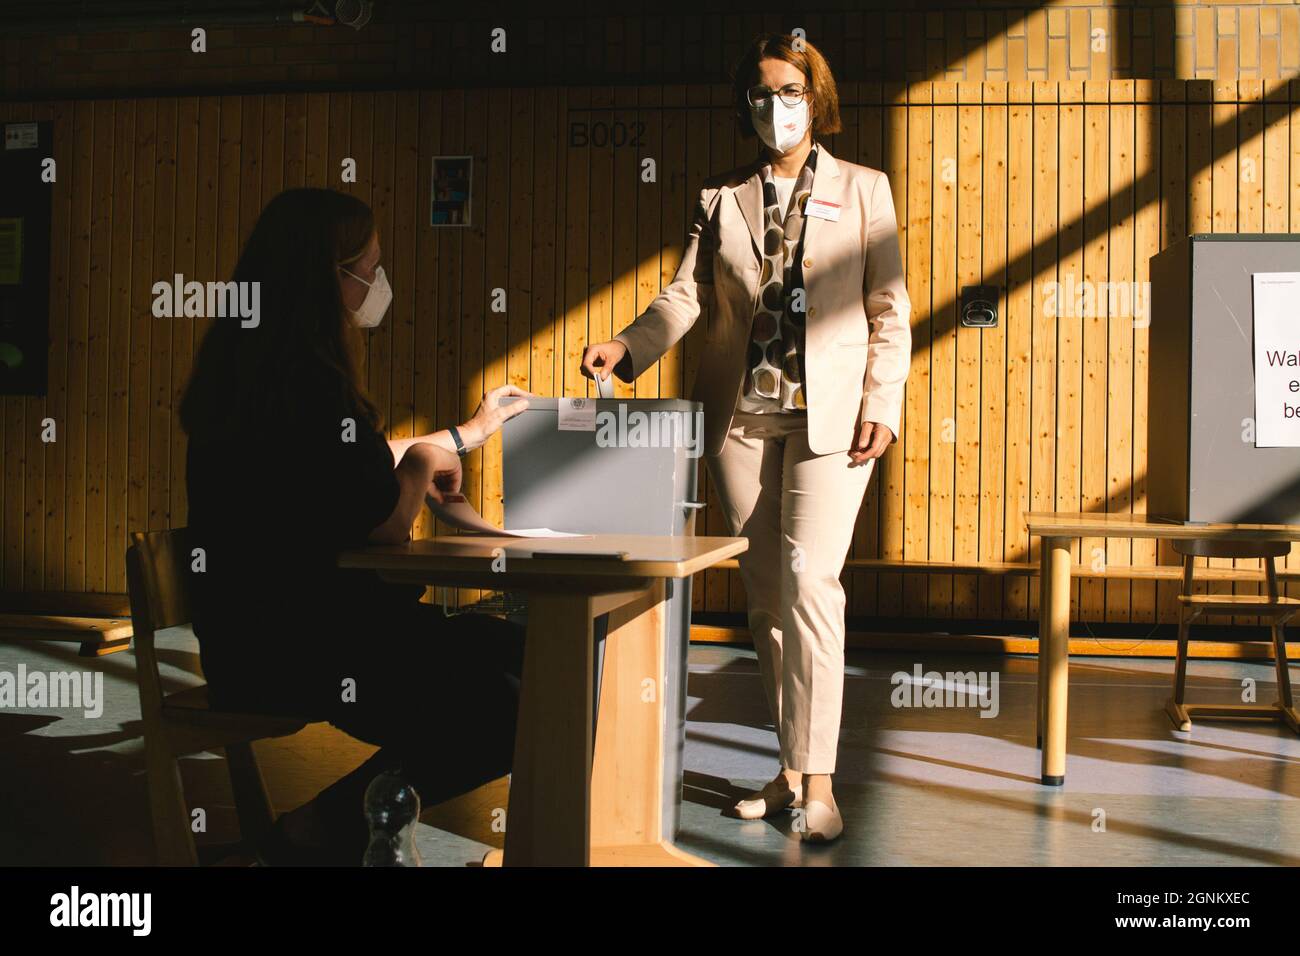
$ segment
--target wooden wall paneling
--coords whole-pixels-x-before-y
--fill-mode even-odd
[[[851,147],[855,162],[883,171],[889,179],[891,191],[895,187],[885,159],[885,112],[881,105],[882,90],[879,82],[854,83],[853,129],[855,144]],[[901,495],[901,484],[895,476],[901,476],[901,469],[890,469],[902,457],[896,444],[873,466],[873,474],[858,521],[853,552],[857,557],[881,557],[881,519],[883,490],[893,480],[895,493]],[[863,615],[875,615],[878,610],[879,575],[872,573],[852,576],[853,613]]]
[[[307,96],[303,93],[286,93],[284,97],[284,109],[285,119],[284,126],[283,173],[282,188],[287,189],[306,185],[307,115]]]
[[[532,181],[532,237],[529,314],[530,330],[528,389],[543,398],[558,395],[557,356],[556,340],[559,322],[564,313],[562,274],[563,257],[560,253],[561,198],[564,194],[563,174],[568,165],[563,162],[565,127],[564,118],[565,102],[561,91],[551,88],[534,92],[532,142],[522,145],[532,151],[533,161],[529,168]]]
[[[1063,282],[1068,276],[1074,279],[1074,295],[1066,294],[1065,304],[1058,298],[1055,322],[1057,342],[1055,509],[1065,511],[1081,511],[1083,457],[1082,453],[1083,321],[1077,294],[1080,281],[1085,275],[1083,248],[1087,237],[1084,228],[1084,118],[1082,81],[1063,82],[1057,88],[1060,101],[1058,125],[1059,147],[1058,225],[1056,235],[1058,254],[1058,276]],[[1073,560],[1092,562],[1097,539],[1072,542]],[[1082,582],[1075,582],[1072,588],[1072,605],[1079,615],[1093,616],[1096,608],[1091,601],[1086,609],[1078,605]]]
[[[25,448],[23,486],[23,521],[19,531],[23,534],[22,587],[26,590],[39,590],[43,585],[45,562],[45,517],[47,506],[45,494],[46,462],[48,445],[41,440],[42,422],[47,417],[48,391],[46,396],[9,397],[10,402],[22,402],[24,413],[24,427],[21,433]],[[48,103],[37,106],[26,105],[18,107],[19,119],[25,111],[27,119],[43,121],[52,119],[52,108]],[[54,186],[37,180],[26,187],[35,190],[52,190]],[[54,251],[51,255],[51,290],[55,282]],[[52,369],[47,375],[47,390],[53,374]],[[52,319],[49,332],[52,340],[54,332]]]
[[[451,227],[432,229],[437,241],[437,283],[432,300],[438,314],[438,370],[434,383],[435,404],[433,420],[437,423],[459,423],[460,419],[460,271],[461,245],[465,229]],[[438,95],[438,121],[434,136],[434,156],[464,156],[464,122],[465,94],[460,91],[445,91]],[[438,522],[434,525],[440,536],[448,532],[447,525]],[[426,164],[425,176],[432,176],[432,160]],[[474,171],[476,177],[483,171],[477,167]]]
[[[755,141],[741,138],[734,118],[729,87],[719,84],[711,87],[709,158],[705,174],[691,177],[692,188],[697,194],[705,175],[717,174],[736,167],[751,158]],[[706,610],[714,611],[737,611],[744,608],[744,588],[738,572],[728,570],[705,575]],[[726,535],[729,531],[714,484],[710,482],[706,490],[705,529],[708,535]],[[727,40],[734,46],[740,42],[738,32],[732,29]]]
[[[1188,207],[1187,150],[1188,146],[1187,83],[1163,80],[1160,85],[1160,136],[1158,150],[1160,177],[1161,232],[1158,250],[1189,234]],[[1158,582],[1158,614],[1160,620],[1172,620],[1175,613],[1178,585],[1172,582]],[[1158,544],[1159,564],[1178,563],[1172,549],[1166,541]],[[1221,177],[1217,170],[1214,176],[1216,181]]]
[[[126,520],[127,414],[130,400],[131,262],[135,183],[135,101],[118,102],[113,124],[113,204],[109,225],[109,298],[107,302],[108,334],[105,425],[104,522],[104,591],[126,592]]]
[[[400,118],[396,123],[396,144],[394,150],[394,195],[398,198],[391,208],[392,228],[391,245],[383,252],[386,274],[391,266],[394,302],[383,323],[390,326],[391,352],[391,396],[386,418],[390,438],[402,438],[424,433],[416,431],[415,369],[417,365],[431,365],[436,359],[435,348],[417,353],[416,339],[417,317],[417,230],[431,228],[426,221],[421,222],[421,211],[427,209],[421,202],[419,140],[421,125],[419,92],[404,91],[397,94],[395,116]],[[371,131],[373,96],[354,93],[351,108],[351,130],[350,155],[369,152],[371,147],[366,138]]]
[[[109,340],[111,329],[111,284],[113,235],[113,205],[118,186],[114,179],[114,126],[118,108],[130,108],[109,100],[94,103],[95,131],[92,155],[95,168],[90,237],[90,288],[87,345],[87,388],[85,405],[86,435],[85,480],[85,553],[86,589],[97,592],[107,590],[107,503],[109,371]]]
[[[618,112],[614,110],[614,92],[611,88],[598,86],[591,89],[590,110],[582,115],[588,125],[589,180],[588,185],[589,197],[588,222],[589,226],[587,323],[583,331],[582,347],[607,340],[613,336],[613,307],[612,288],[614,279],[613,245],[614,193],[613,147],[607,144],[596,146],[594,132],[598,124],[607,128]],[[580,380],[584,390],[578,394],[595,396],[594,383],[584,377]]]
[[[184,281],[205,281],[211,276],[198,274],[197,229],[199,202],[200,101],[194,97],[179,99],[176,120],[175,207],[173,250],[173,273],[182,275]],[[181,316],[164,319],[171,332],[170,382],[172,411],[170,441],[171,481],[169,498],[170,528],[184,527],[186,522],[186,490],[184,478],[187,446],[179,415],[180,403],[191,368],[195,326],[193,319]]]
[[[474,157],[475,166],[482,171],[480,198],[473,215],[476,226],[458,230],[462,255],[461,268],[459,377],[460,393],[454,420],[459,423],[470,416],[484,392],[489,357],[485,351],[486,274],[485,263],[488,249],[486,241],[496,180],[489,151],[487,123],[488,90],[478,89],[466,92],[464,99],[463,152]],[[483,454],[466,456],[463,463],[464,490],[471,502],[482,512],[484,493],[484,467]],[[469,602],[478,600],[480,593],[477,589],[461,589],[458,600]]]
[[[508,337],[510,329],[510,309],[516,305],[509,297],[512,265],[510,255],[511,154],[510,150],[511,130],[506,123],[492,123],[486,131],[486,190],[484,299],[480,309],[483,331],[483,374],[480,396],[467,396],[472,402],[463,416],[468,419],[482,394],[507,382],[511,343]],[[502,521],[501,468],[500,434],[493,436],[478,457],[482,468],[483,498],[482,514],[490,521],[498,524]],[[497,89],[488,93],[487,114],[493,116],[510,116],[510,91]],[[493,311],[496,289],[505,289],[507,294],[505,314]]]
[[[328,188],[338,183],[337,171],[329,168],[328,148],[330,101],[330,93],[308,93],[306,97],[304,178],[305,186]]]
[[[1133,80],[1117,80],[1107,84],[1108,168],[1103,201],[1107,204],[1108,224],[1107,272],[1114,289],[1130,291],[1119,294],[1113,304],[1108,296],[1104,318],[1106,333],[1106,416],[1101,439],[1106,450],[1105,511],[1131,513],[1133,509],[1133,438],[1134,422],[1133,387],[1134,303],[1142,301],[1132,294],[1134,275],[1134,227],[1133,184],[1135,178]],[[1132,588],[1129,581],[1105,581],[1105,620],[1129,621],[1132,616]],[[1133,562],[1131,539],[1107,539],[1105,545],[1108,565],[1126,565]]]
[[[507,242],[509,261],[507,293],[508,313],[500,318],[505,321],[507,346],[505,382],[531,391],[533,309],[532,284],[534,280],[536,251],[539,244],[538,215],[534,162],[545,160],[536,153],[536,123],[546,124],[547,117],[537,117],[538,95],[534,90],[514,90],[509,93],[512,119],[509,146],[509,197]],[[499,460],[500,442],[498,438],[494,451]]]
[[[73,194],[75,186],[74,125],[75,103],[62,99],[51,106],[57,177],[53,185],[52,226],[50,329],[51,342],[48,389],[45,406],[46,413],[54,422],[56,440],[44,447],[45,475],[45,531],[43,589],[65,590],[66,506],[65,499],[69,413],[68,398],[69,378],[68,369],[70,305],[72,288],[71,259]]]
[[[1156,84],[1148,80],[1135,80],[1134,85],[1134,255],[1133,276],[1138,288],[1146,289],[1147,319],[1150,319],[1149,260],[1161,247],[1160,163],[1159,152],[1161,115]],[[1132,500],[1134,513],[1146,513],[1147,423],[1149,320],[1135,324],[1133,335],[1133,485]],[[1137,623],[1155,621],[1158,581],[1135,581],[1131,587],[1132,620]],[[1156,542],[1150,539],[1132,541],[1132,562],[1140,566],[1154,566],[1157,555]]]
[[[1081,337],[1081,366],[1078,462],[1080,510],[1095,512],[1107,510],[1108,463],[1112,451],[1107,444],[1108,413],[1109,279],[1109,184],[1110,134],[1108,87],[1104,81],[1081,82],[1082,159],[1080,170],[1082,205],[1082,267],[1080,275],[1093,292],[1078,320]],[[1106,582],[1098,579],[1080,581],[1080,612],[1094,620],[1106,620]],[[1111,563],[1104,537],[1084,540],[1080,559],[1091,565],[1099,560],[1104,564]],[[1119,619],[1127,620],[1127,609]]]
[[[415,258],[409,277],[414,297],[412,301],[416,357],[412,369],[414,414],[413,434],[425,434],[454,423],[440,417],[439,396],[443,381],[452,373],[443,368],[445,328],[453,320],[442,308],[443,261],[440,252],[440,234],[446,230],[432,228],[430,221],[432,194],[431,171],[432,156],[439,154],[442,140],[442,95],[433,91],[421,91],[419,95],[419,112],[413,124],[418,130],[418,150],[416,163]],[[426,537],[433,533],[434,523],[427,509],[419,509],[412,536]]]
[[[609,156],[611,181],[610,232],[611,262],[609,327],[602,325],[595,341],[606,341],[636,317],[638,269],[638,203],[640,184],[637,172],[637,151],[628,147],[619,130],[626,130],[629,138],[635,134],[639,114],[637,87],[621,86],[613,89],[613,109],[609,116]],[[624,384],[615,379],[615,395],[620,398],[657,397],[658,367],[642,376],[640,383]],[[592,395],[597,394],[592,382]]]
[[[408,201],[408,197],[396,197],[394,191],[395,145],[399,126],[405,125],[397,110],[396,94],[385,91],[373,94],[362,109],[368,108],[368,117],[359,115],[354,126],[349,103],[332,101],[330,110],[332,131],[328,165],[332,179],[337,184],[344,154],[358,160],[359,170],[353,194],[370,205],[381,250],[381,260],[394,292],[411,279],[393,268],[395,205]],[[394,334],[397,307],[395,301],[379,326],[359,333],[365,341],[365,375],[369,394],[384,417],[386,425],[391,423]],[[334,124],[335,113],[348,112],[346,134]],[[345,134],[348,139],[346,154],[343,148]]]
[[[24,398],[20,396],[0,396],[0,407],[3,411],[4,458],[3,465],[3,525],[1,529],[3,541],[3,581],[6,589],[19,590],[24,586],[23,562],[25,515],[24,491],[26,460],[31,448],[27,440],[28,426]],[[30,118],[30,107],[20,104],[6,104],[0,117],[6,122],[13,120],[21,121]]]
[[[978,366],[982,376],[978,428],[979,491],[977,557],[982,562],[1004,561],[1005,523],[1005,501],[1006,422],[1008,415],[1007,320],[1005,291],[999,297],[999,321],[996,327],[981,330]],[[981,240],[977,266],[979,282],[1006,290],[1007,220],[1007,87],[1005,83],[981,83],[983,135],[982,139]],[[1002,582],[991,576],[977,579],[978,598],[975,616],[989,621],[1003,618]]]
[[[162,530],[170,527],[172,485],[183,473],[182,462],[172,462],[171,443],[174,417],[178,414],[172,402],[174,319],[153,317],[150,307],[148,324],[150,353],[149,388],[148,514],[143,530]],[[176,269],[174,248],[177,216],[177,132],[178,102],[174,97],[157,100],[155,126],[155,164],[152,235],[153,239],[152,280],[172,283]]]
[[[979,557],[979,536],[981,513],[981,490],[980,447],[982,401],[982,330],[964,327],[954,321],[955,356],[954,461],[952,551],[955,561],[976,561]],[[983,235],[983,207],[984,127],[980,84],[976,82],[956,83],[956,208],[954,318],[960,313],[960,287],[980,283]],[[963,574],[952,579],[952,616],[966,620],[979,616],[978,579]]]
[[[931,297],[931,245],[938,225],[932,217],[932,191],[940,186],[936,183],[933,95],[930,83],[917,83],[907,87],[907,128],[908,146],[906,211],[898,214],[906,217],[906,264],[907,284],[913,308],[912,363],[906,386],[903,447],[905,468],[904,560],[926,560],[929,556],[928,526],[932,435],[937,427],[931,416],[931,369],[936,332]],[[929,614],[927,581],[924,575],[906,575],[903,580],[903,614],[911,617]]]
[[[192,167],[195,185],[192,227],[193,255],[185,280],[203,282],[223,280],[217,271],[217,223],[219,212],[219,176],[218,167],[221,151],[221,101],[215,97],[203,97],[198,101],[197,140]],[[193,357],[200,348],[210,320],[205,317],[178,317],[172,320],[186,333],[173,339],[185,350],[177,357],[180,363],[175,371],[179,374],[182,393],[192,365]],[[173,526],[185,526],[187,513],[186,495],[183,479],[174,482],[177,493],[173,500]],[[183,456],[185,445],[183,435],[180,439],[181,465],[180,474],[184,474]],[[172,460],[177,461],[177,448],[174,444]]]
[[[241,122],[240,139],[239,207],[238,237],[235,246],[235,263],[246,244],[261,210],[273,195],[264,195],[262,185],[264,142],[264,112],[271,97],[258,95],[240,97]]]
[[[850,81],[839,84],[842,131],[832,137],[831,151],[838,159],[862,165],[879,166],[867,162],[864,157],[864,143],[871,138],[878,138],[878,129],[874,134],[864,128],[863,90],[861,84]],[[875,557],[874,535],[877,526],[879,500],[878,489],[880,460],[873,465],[867,490],[857,516],[849,551],[849,557]],[[875,575],[841,574],[846,596],[846,613],[851,617],[867,614],[867,595],[871,596],[871,605],[874,610]],[[877,141],[875,148],[878,155],[880,145]]]
[[[641,314],[660,290],[660,253],[668,239],[662,233],[664,193],[672,176],[681,177],[680,157],[671,161],[665,154],[664,129],[668,113],[663,109],[663,88],[642,86],[637,88],[637,110],[628,116],[633,145],[624,149],[628,160],[626,175],[634,191],[635,233],[632,255],[635,265],[630,299],[624,311],[615,314],[614,329],[619,331]],[[647,398],[673,397],[677,394],[670,382],[681,349],[675,348],[661,358],[653,371],[647,371],[636,384],[635,396]],[[654,160],[656,181],[643,183],[641,165],[647,159]],[[632,395],[634,390],[615,381],[620,395]]]
[[[911,275],[909,220],[911,184],[908,174],[909,124],[906,87],[891,82],[882,86],[866,84],[873,97],[879,95],[881,148],[879,156],[880,168],[888,176],[900,232],[899,239],[905,275]],[[898,440],[882,458],[876,483],[879,495],[879,557],[901,559],[904,553],[906,530],[904,524],[907,507],[905,483],[907,472],[908,417],[912,404],[905,402]],[[903,575],[882,573],[878,576],[876,588],[876,612],[884,616],[897,616],[902,613]],[[917,331],[918,313],[914,302],[909,321],[913,331],[911,368],[916,369],[919,335]]]
[[[592,93],[588,88],[572,87],[566,90],[568,110],[565,116],[562,137],[566,182],[564,197],[564,245],[563,328],[562,357],[556,394],[565,397],[581,397],[587,395],[587,381],[579,372],[584,347],[587,342],[587,322],[589,282],[587,224],[591,199],[589,192],[591,152],[588,148],[573,145],[569,135],[574,123],[586,123],[589,131],[591,119]]]
[[[1034,188],[1036,181],[1034,141],[1037,123],[1031,82],[1008,82],[1007,147],[1006,266],[1005,320],[1007,347],[1005,446],[1006,499],[1003,517],[1005,524],[1004,556],[1006,560],[1030,560],[1030,543],[1022,515],[1031,508],[1031,472],[1033,440],[1038,431],[1033,418],[1033,341],[1035,314]],[[1003,586],[1005,617],[1022,621],[1030,615],[1031,582],[1017,577],[1006,580]]]
[[[134,153],[132,160],[134,170],[131,254],[131,267],[128,281],[129,347],[130,352],[129,385],[130,394],[127,421],[129,433],[126,473],[127,501],[125,525],[119,538],[111,542],[110,565],[116,585],[111,590],[122,592],[126,590],[124,558],[131,532],[145,530],[148,526],[148,493],[151,409],[151,333],[156,321],[152,313],[152,284],[162,277],[157,274],[154,254],[155,232],[154,205],[158,163],[156,153],[157,100],[140,100],[136,105]]]
[[[1033,320],[1031,391],[1031,420],[1033,424],[1030,475],[1032,511],[1048,511],[1057,509],[1056,484],[1057,350],[1057,318],[1048,314],[1047,285],[1065,276],[1058,272],[1058,232],[1063,220],[1058,214],[1059,160],[1057,86],[1036,81],[1033,85],[1033,238],[1032,242],[1033,280],[1031,299]],[[1037,613],[1037,595],[1030,590],[1031,615]],[[1034,540],[1030,560],[1037,560],[1039,542]]]
[[[374,179],[377,163],[381,163],[382,158],[374,149],[374,92],[356,92],[348,97],[348,115],[347,152],[356,162],[356,183],[348,183],[348,191],[370,207],[370,211],[374,212]],[[365,347],[360,372],[365,382],[370,382],[370,343],[369,332],[365,336]],[[289,122],[286,117],[285,143],[286,155],[289,148]],[[305,138],[302,143],[291,147],[296,151],[305,150]],[[380,260],[387,254],[387,250],[380,250]],[[292,184],[285,181],[286,189]]]
[[[958,193],[960,172],[956,102],[957,86],[951,81],[933,83],[933,231],[931,251],[932,292],[931,297],[931,418],[928,529],[928,555],[931,560],[949,561],[954,559],[956,445],[961,439],[957,415],[957,299],[959,294],[957,268],[959,222]],[[953,575],[928,575],[928,616],[945,619],[953,616]]]

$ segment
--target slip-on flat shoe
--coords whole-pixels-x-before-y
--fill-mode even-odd
[[[749,820],[767,818],[788,809],[802,807],[802,784],[783,794],[772,798],[758,797],[739,801],[731,808],[724,811],[724,815],[735,818]]]
[[[801,832],[801,839],[806,842],[815,843],[828,843],[838,838],[843,830],[843,820],[833,797],[829,806],[821,801],[809,801],[804,808],[803,828]]]

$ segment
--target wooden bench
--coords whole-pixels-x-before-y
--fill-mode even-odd
[[[0,642],[55,641],[79,644],[79,655],[85,657],[103,656],[129,648],[133,632],[127,596],[123,594],[96,594],[69,592],[7,592],[0,595]]]

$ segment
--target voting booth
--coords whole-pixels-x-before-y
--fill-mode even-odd
[[[700,403],[671,399],[577,399],[529,398],[529,409],[506,422],[502,430],[504,528],[545,528],[586,534],[623,533],[670,536],[694,533],[694,514],[704,506],[697,499],[697,465],[703,449],[703,408]],[[679,827],[691,604],[691,578],[668,580],[665,670],[659,682],[664,701],[663,833],[673,836]],[[596,629],[595,697],[598,701],[606,621],[602,617]]]
[[[1173,244],[1151,259],[1150,363],[1148,421],[1148,513],[1181,521],[1300,524],[1300,234],[1195,234]]]

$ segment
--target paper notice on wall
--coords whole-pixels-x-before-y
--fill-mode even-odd
[[[39,131],[38,124],[33,121],[28,123],[14,123],[6,124],[4,130],[4,145],[6,150],[25,149],[32,149],[37,148],[39,141]]]
[[[580,398],[560,398],[557,403],[558,407],[558,418],[557,429],[563,431],[596,431],[596,403],[594,399]]]
[[[1253,273],[1254,357],[1255,385],[1255,447],[1300,447],[1300,272]]]
[[[468,532],[489,535],[514,537],[543,538],[584,537],[585,535],[556,531],[546,528],[504,530],[497,528],[482,517],[462,494],[444,493],[442,502],[437,501],[430,496],[426,496],[426,500],[434,516],[450,526]]]

